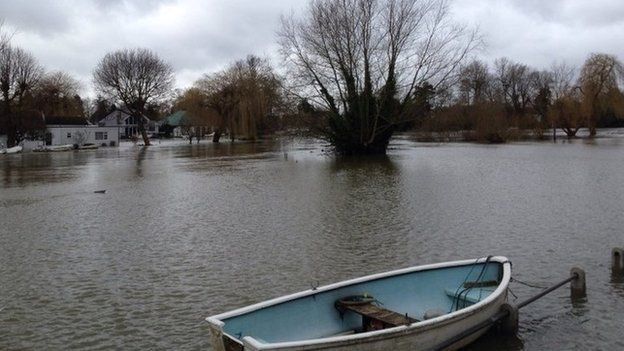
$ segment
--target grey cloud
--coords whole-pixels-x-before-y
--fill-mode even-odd
[[[44,36],[49,36],[55,33],[66,30],[70,24],[70,18],[66,12],[61,2],[40,0],[35,0],[31,1],[0,1],[0,19],[4,20],[6,24],[12,27],[19,32],[27,31],[32,31]]]
[[[551,0],[547,1],[537,0],[512,0],[513,5],[521,11],[528,13],[533,16],[538,16],[543,19],[568,25],[583,26],[608,26],[620,23],[624,23],[624,2],[611,0]]]
[[[125,47],[144,47],[152,49],[173,65],[178,73],[178,87],[185,87],[203,74],[217,70],[250,53],[277,58],[275,34],[279,26],[279,16],[303,8],[308,0],[73,0],[41,1],[0,0],[0,14],[11,28],[17,29],[15,43],[32,52],[47,69],[68,71],[81,79],[89,92],[92,70],[105,53]],[[617,44],[624,40],[624,2],[616,0],[454,0],[452,4],[453,12],[457,19],[479,25],[487,41],[487,50],[479,54],[488,61],[503,56],[541,68],[546,68],[554,61],[565,60],[579,66],[590,52],[601,51],[615,54],[624,59],[624,51]]]

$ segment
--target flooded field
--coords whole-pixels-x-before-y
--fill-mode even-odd
[[[0,350],[81,349],[113,349],[190,350],[209,349],[206,316],[321,284],[413,265],[501,254],[511,259],[515,278],[544,286],[567,277],[571,266],[582,266],[587,272],[588,298],[572,303],[565,288],[521,310],[519,339],[488,335],[470,348],[476,350],[624,349],[621,332],[624,321],[624,278],[610,273],[610,249],[624,244],[624,139],[618,135],[593,141],[525,143],[491,146],[468,144],[424,144],[397,137],[387,157],[338,159],[324,151],[325,145],[316,140],[282,139],[258,143],[210,144],[161,143],[147,149],[128,145],[91,151],[0,156]],[[512,282],[512,292],[522,300],[538,290]]]

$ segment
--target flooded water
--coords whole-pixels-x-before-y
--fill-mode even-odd
[[[624,349],[621,333],[624,322],[624,277],[610,272],[610,250],[624,243],[624,138],[616,137],[587,142],[527,143],[490,146],[467,144],[418,144],[401,137],[394,141],[387,157],[341,160],[323,152],[324,144],[313,140],[276,140],[253,144],[161,144],[146,149],[129,145],[93,151],[0,156],[0,350],[70,349],[107,349],[196,350],[209,348],[205,317],[262,300],[353,277],[420,264],[493,255],[507,255],[513,262],[513,277],[539,285],[547,285],[566,278],[572,265],[587,270],[588,299],[572,303],[565,288],[521,310],[519,339],[489,335],[470,348],[476,350]],[[513,282],[510,289],[522,300],[537,290]]]

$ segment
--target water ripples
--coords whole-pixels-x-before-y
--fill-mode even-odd
[[[0,335],[0,349],[208,349],[206,316],[321,284],[412,265],[495,254],[507,255],[514,263],[514,277],[547,286],[567,275],[570,267],[578,264],[588,271],[588,301],[571,302],[564,289],[522,310],[520,339],[491,336],[470,347],[475,350],[607,349],[623,347],[618,334],[624,319],[613,311],[624,311],[624,278],[608,270],[610,248],[623,243],[624,153],[607,138],[592,144],[525,144],[490,146],[458,144],[424,145],[397,138],[388,158],[335,159],[324,152],[325,145],[315,140],[278,140],[255,143],[184,145],[163,144],[147,150],[131,146],[82,153],[29,155],[0,159]],[[511,288],[522,300],[536,291],[514,283]],[[106,188],[106,195],[92,194]]]

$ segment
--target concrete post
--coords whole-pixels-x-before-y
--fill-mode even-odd
[[[586,276],[584,270],[577,267],[571,268],[571,275],[576,275],[577,278],[571,281],[570,285],[571,289],[571,295],[573,299],[578,298],[582,298],[586,297]]]

